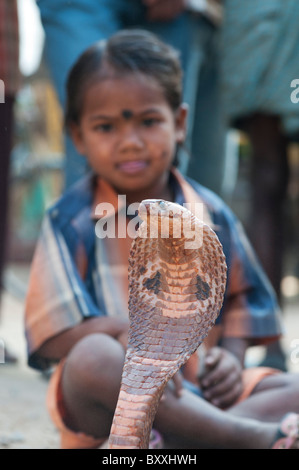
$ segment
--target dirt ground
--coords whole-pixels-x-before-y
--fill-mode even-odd
[[[27,367],[26,362],[26,345],[23,330],[23,302],[6,293],[3,298],[2,307],[1,332],[0,336],[4,342],[18,357],[17,365],[0,364],[0,449],[59,449],[59,437],[47,413],[45,405],[45,398],[48,384],[46,379],[39,373]]]
[[[59,437],[47,413],[45,405],[45,400],[48,382],[41,374],[28,368],[26,364],[26,346],[23,329],[24,304],[22,300],[5,291],[2,301],[2,315],[0,327],[0,340],[18,355],[19,360],[16,365],[10,365],[0,362],[0,449],[59,449]],[[299,303],[298,299],[287,304],[284,314],[286,329],[286,334],[283,344],[288,357],[290,370],[299,372]],[[247,359],[249,363],[259,360],[264,351],[259,348],[253,348]]]

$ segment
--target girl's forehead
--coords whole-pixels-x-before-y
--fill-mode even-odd
[[[119,109],[122,115],[125,119],[129,119],[133,116],[133,111],[141,107],[151,105],[168,105],[164,92],[161,86],[155,78],[146,76],[138,73],[130,73],[132,74],[106,76],[105,78],[100,77],[89,85],[86,90],[83,107],[86,109],[101,108],[110,108]]]
[[[162,87],[158,80],[154,76],[146,75],[140,72],[128,72],[124,73],[118,72],[107,74],[109,75],[103,74],[105,75],[100,74],[94,77],[92,84],[96,87],[101,87],[106,90],[108,88],[136,88],[153,92],[163,92]]]

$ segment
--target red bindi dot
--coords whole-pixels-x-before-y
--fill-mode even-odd
[[[127,120],[132,118],[133,116],[133,112],[130,110],[123,110],[122,113],[123,118]]]

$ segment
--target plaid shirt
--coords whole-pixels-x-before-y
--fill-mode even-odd
[[[4,81],[5,93],[7,95],[15,95],[19,89],[20,85],[20,78],[21,76],[19,68],[19,32],[18,21],[17,0],[0,0],[0,80]]]
[[[59,333],[80,323],[85,318],[101,315],[128,315],[128,259],[131,240],[128,236],[124,238],[98,238],[95,234],[95,228],[100,216],[96,214],[97,203],[109,201],[111,209],[116,208],[118,218],[123,217],[123,207],[118,206],[118,196],[109,185],[102,180],[90,176],[80,181],[51,208],[45,216],[40,237],[33,260],[27,298],[25,317],[26,334],[28,345],[29,365],[38,369],[51,365],[38,356],[37,349],[48,339]],[[185,202],[203,202],[205,206],[204,220],[211,223],[222,244],[228,267],[228,279],[223,307],[209,338],[215,343],[220,336],[240,337],[252,339],[253,344],[263,343],[281,334],[280,312],[272,289],[253,253],[239,223],[228,207],[216,195],[192,180],[185,180],[177,170],[173,170],[170,182],[175,195],[175,201],[181,204]]]

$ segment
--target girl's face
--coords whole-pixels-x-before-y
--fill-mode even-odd
[[[126,194],[128,199],[136,201],[146,197],[162,197],[166,195],[169,170],[173,160],[177,144],[183,142],[185,137],[186,107],[182,106],[174,113],[164,96],[162,88],[155,79],[143,75],[129,74],[122,77],[114,76],[107,79],[102,79],[90,86],[85,93],[80,123],[72,127],[72,136],[79,152],[86,156],[92,169],[99,175],[112,185],[119,194]]]

